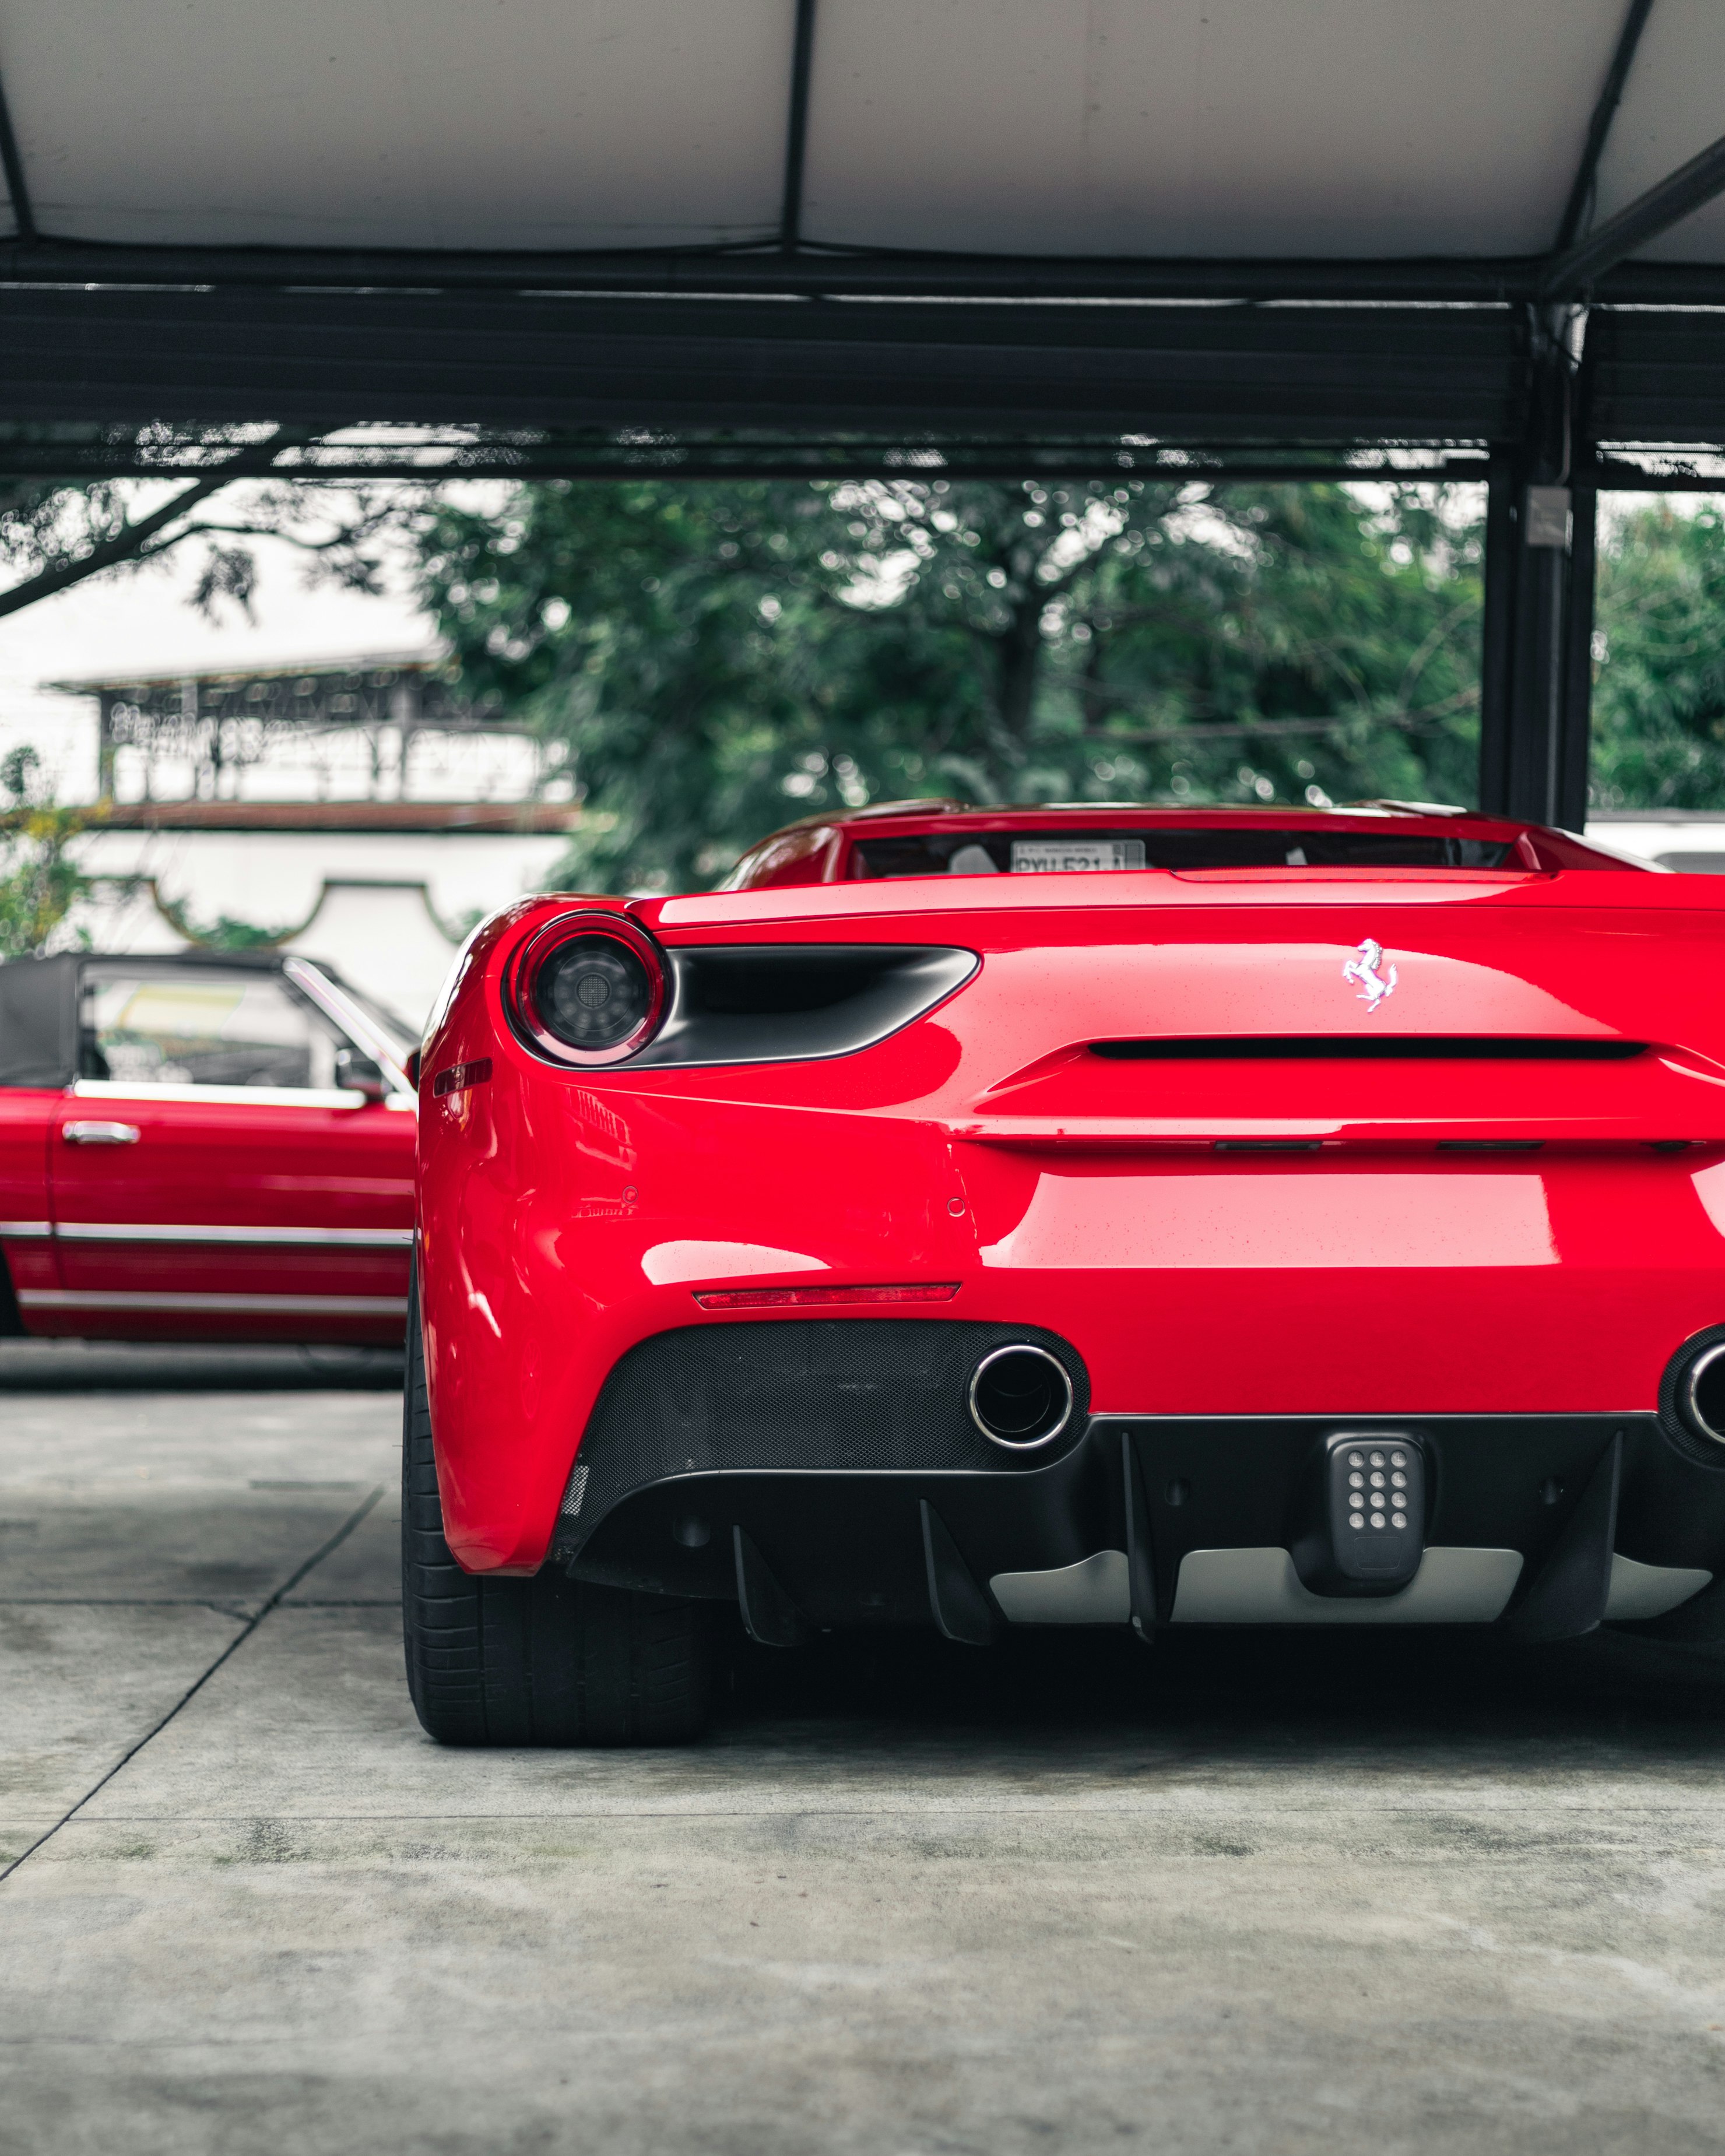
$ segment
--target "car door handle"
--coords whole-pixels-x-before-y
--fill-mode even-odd
[[[68,1143],[93,1145],[130,1145],[140,1141],[141,1132],[139,1127],[116,1121],[73,1121],[64,1126],[64,1137]]]

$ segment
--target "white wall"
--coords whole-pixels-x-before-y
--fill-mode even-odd
[[[285,947],[327,962],[415,1026],[423,1022],[471,916],[491,911],[531,891],[555,886],[552,872],[569,844],[562,835],[135,833],[91,832],[79,844],[79,864],[92,875],[146,880],[127,891],[116,883],[84,904],[74,918],[95,949],[121,952],[175,950],[183,942],[156,901],[157,890],[202,927],[224,916],[275,931],[297,931]]]
[[[461,932],[474,912],[489,912],[528,891],[546,887],[570,843],[564,835],[462,833],[249,833],[100,831],[89,833],[79,843],[79,864],[90,875],[154,877],[164,895],[203,923],[224,915],[277,932],[295,928],[308,917],[326,880],[424,883],[437,917]]]

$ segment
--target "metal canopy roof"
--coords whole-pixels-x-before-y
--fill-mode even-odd
[[[87,246],[562,253],[778,247],[788,234],[804,249],[1178,261],[1527,263],[1553,247],[1625,26],[1625,0],[8,0],[0,13],[0,57],[26,206],[13,228]],[[1630,10],[1634,48],[1615,119],[1599,154],[1594,222],[1603,224],[1717,137],[1725,121],[1725,13],[1712,0],[1661,0]],[[1645,263],[1725,264],[1725,208],[1697,208],[1634,252]]]
[[[1725,304],[1725,13],[1716,0],[0,0],[0,428],[105,420],[458,423],[570,430],[630,427],[1140,434],[1189,443],[1507,442],[1527,430],[1542,303],[1658,307],[1651,318],[1617,312],[1591,411],[1602,440],[1725,443],[1725,317],[1664,311]]]
[[[945,457],[948,469],[1241,470],[1244,457],[1313,476],[1377,445],[1459,449],[1489,479],[1481,732],[1483,805],[1575,824],[1584,810],[1594,506],[1599,487],[1645,481],[1625,448],[1725,448],[1725,16],[1720,0],[0,0],[0,152],[12,235],[0,223],[0,471],[203,470],[221,453],[236,475],[329,452],[307,442],[364,425],[450,429],[449,469],[548,470],[857,468],[903,454]],[[280,431],[221,451],[173,431],[244,421]],[[134,432],[169,422],[167,450]]]

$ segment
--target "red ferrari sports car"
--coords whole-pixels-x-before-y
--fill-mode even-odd
[[[326,967],[271,953],[190,953],[163,957],[69,955],[0,965],[0,1332],[182,1341],[289,1341],[396,1345],[401,1337],[411,1259],[415,1097],[407,1071],[413,1052],[398,1024]]]
[[[1498,1623],[1531,1640],[1577,1635],[1606,1620],[1725,1633],[1725,883],[1649,871],[1556,831],[1414,803],[1318,812],[1083,807],[980,811],[937,801],[810,821],[763,841],[717,892],[641,902],[545,896],[511,906],[475,933],[430,1023],[423,1064],[418,1259],[405,1441],[407,1660],[420,1719],[444,1740],[519,1743],[671,1740],[700,1726],[712,1609],[732,1601],[755,1640],[780,1645],[841,1624],[918,1625],[981,1645],[1009,1626]]]

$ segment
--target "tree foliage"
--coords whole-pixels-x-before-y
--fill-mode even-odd
[[[1333,487],[1207,490],[1166,483],[715,483],[696,488],[645,481],[525,485],[501,516],[446,506],[420,532],[421,588],[475,692],[495,696],[562,748],[591,817],[570,873],[590,887],[678,887],[711,882],[747,842],[796,814],[941,792],[978,802],[1162,798],[1175,801],[1315,800],[1389,793],[1466,799],[1474,786],[1480,538],[1414,490],[1392,490],[1371,505]]]
[[[89,575],[199,547],[194,604],[250,603],[259,540],[286,539],[324,576],[362,591],[383,588],[393,549],[403,547],[470,690],[542,734],[588,812],[567,878],[590,888],[669,889],[710,884],[752,839],[800,814],[933,793],[974,800],[1330,801],[1383,796],[1471,802],[1476,792],[1482,537],[1476,501],[1416,489],[1119,482],[553,480],[521,484],[475,505],[416,485],[327,487],[308,475],[317,442],[279,431],[216,429],[194,441],[137,437],[138,454],[209,458],[208,480],[141,493],[134,484],[0,484],[0,556],[15,572],[0,614]],[[1638,507],[1602,531],[1595,652],[1594,799],[1603,806],[1725,807],[1725,513],[1712,504]],[[21,947],[75,881],[46,801],[17,793],[10,831],[8,948]],[[210,936],[260,933],[224,921]]]
[[[38,955],[64,940],[69,915],[85,881],[68,854],[68,847],[89,823],[88,814],[55,804],[44,780],[39,757],[33,747],[15,747],[0,760],[0,794],[7,806],[0,814],[0,958]]]
[[[0,590],[0,618],[101,574],[134,572],[172,554],[193,550],[198,562],[189,598],[195,608],[213,616],[225,602],[249,614],[257,582],[256,542],[280,540],[304,556],[311,578],[369,594],[382,591],[388,544],[414,521],[424,490],[413,486],[354,481],[339,486],[318,480],[315,465],[324,436],[287,428],[4,427],[0,432],[17,458],[28,448],[33,461],[105,455],[135,466],[132,478],[86,480],[53,475],[0,480],[0,556],[14,578]],[[152,480],[160,467],[175,475]]]
[[[1599,805],[1717,809],[1725,806],[1725,515],[1711,502],[1688,511],[1666,501],[1635,510],[1610,531],[1600,551],[1594,654],[1593,795]]]

